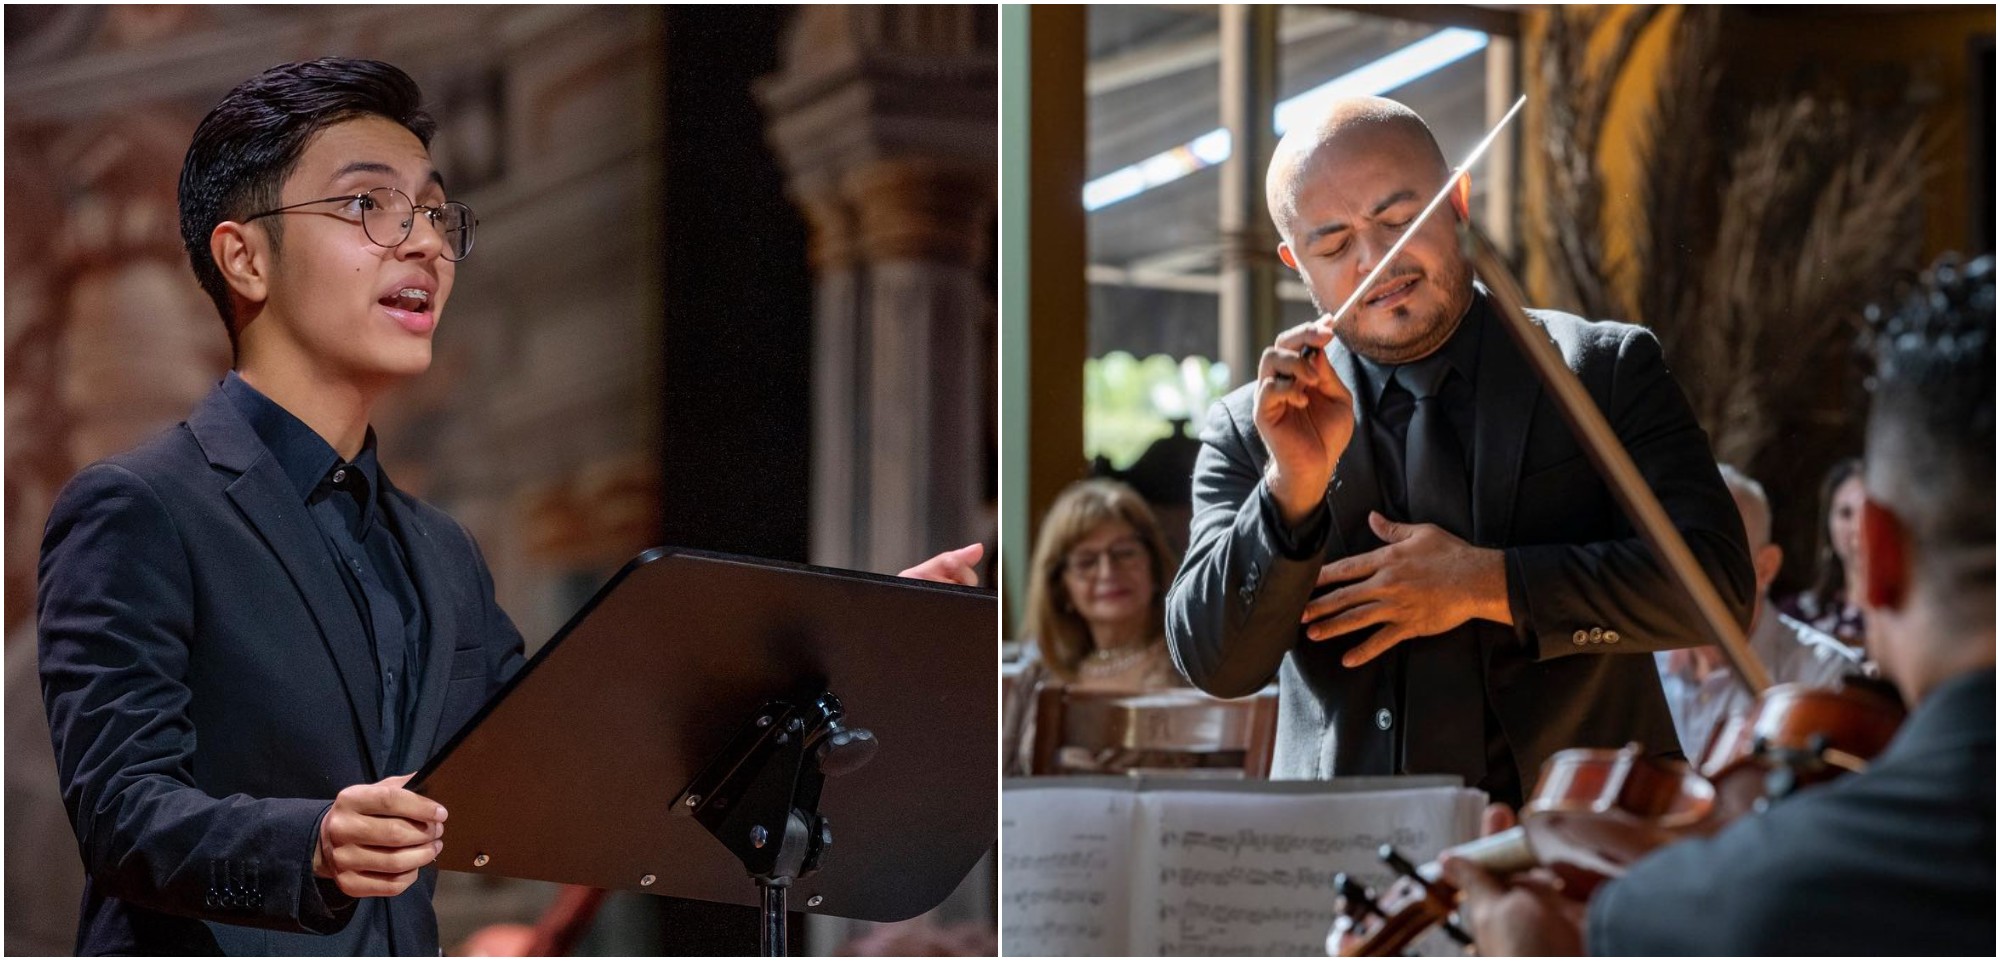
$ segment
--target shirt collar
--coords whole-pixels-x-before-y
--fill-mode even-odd
[[[363,447],[349,467],[360,471],[365,482],[366,496],[362,498],[361,506],[360,529],[365,532],[376,518],[376,506],[382,492],[374,432],[370,426],[366,434]]]
[[[1441,356],[1468,384],[1473,383],[1478,364],[1479,349],[1487,311],[1487,304],[1484,289],[1475,283],[1473,298],[1455,330],[1433,356]],[[1355,352],[1355,358],[1368,382],[1366,391],[1371,402],[1378,404],[1398,365],[1382,365]]]
[[[307,500],[341,463],[338,452],[298,417],[244,381],[236,371],[232,370],[225,375],[221,389],[270,452],[302,501]],[[371,426],[367,432],[362,450],[349,467],[360,470],[367,483],[368,496],[364,500],[364,525],[372,516],[372,506],[381,488],[375,436]]]

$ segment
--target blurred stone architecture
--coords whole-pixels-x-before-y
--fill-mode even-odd
[[[377,410],[384,464],[399,485],[442,507],[473,531],[532,653],[619,565],[643,548],[665,543],[893,572],[939,549],[992,538],[995,525],[993,236],[996,138],[993,11],[949,6],[766,9],[741,15],[645,7],[322,6],[11,7],[5,14],[5,303],[6,953],[69,952],[82,878],[56,789],[33,656],[35,568],[42,528],[56,491],[79,468],[180,420],[229,365],[226,333],[190,273],[177,236],[176,180],[191,131],[208,108],[235,84],[274,63],[332,55],[387,59],[415,76],[441,129],[432,149],[455,198],[471,203],[483,223],[476,253],[460,270],[431,370]],[[437,898],[444,945],[494,921],[532,919],[549,886],[444,875]],[[657,951],[673,922],[612,900],[637,932],[607,948]],[[755,377],[776,382],[757,399],[713,395]],[[709,95],[709,73],[735,86]]]

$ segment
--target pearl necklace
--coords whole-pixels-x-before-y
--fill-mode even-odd
[[[1156,641],[1111,651],[1093,650],[1080,667],[1080,673],[1096,676],[1112,676],[1123,672],[1147,656],[1161,641]]]

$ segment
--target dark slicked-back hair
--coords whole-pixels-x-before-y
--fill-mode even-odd
[[[1953,594],[1979,583],[1992,590],[1995,521],[1994,260],[1989,256],[1964,264],[1947,254],[1890,307],[1869,309],[1875,362],[1865,471],[1871,497],[1898,514],[1914,543],[1918,576]]]
[[[418,85],[394,65],[372,60],[326,58],[276,66],[240,84],[209,112],[197,128],[185,158],[179,186],[180,232],[196,277],[215,304],[234,342],[236,334],[227,284],[211,254],[209,238],[217,224],[278,206],[281,188],[316,133],[333,124],[365,115],[379,115],[406,127],[428,148],[436,124],[422,108]],[[281,217],[264,221],[275,251],[281,243]]]

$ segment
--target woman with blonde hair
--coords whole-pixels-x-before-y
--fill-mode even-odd
[[[1037,691],[1052,684],[1119,693],[1142,693],[1187,684],[1173,662],[1164,637],[1164,593],[1176,564],[1152,510],[1134,490],[1121,482],[1099,479],[1074,483],[1059,496],[1045,518],[1032,560],[1025,625],[1031,642],[1018,679],[1009,689],[1003,725],[1003,760],[1009,773],[1025,773]],[[1083,759],[1065,751],[1065,769],[1109,771],[1143,758],[1128,752]]]
[[[1033,576],[1028,593],[1026,626],[1046,671],[1067,685],[1096,689],[1142,691],[1185,684],[1167,649],[1164,632],[1164,592],[1174,568],[1164,536],[1150,508],[1129,486],[1111,480],[1087,480],[1068,487],[1052,506],[1042,528],[1031,565]]]

